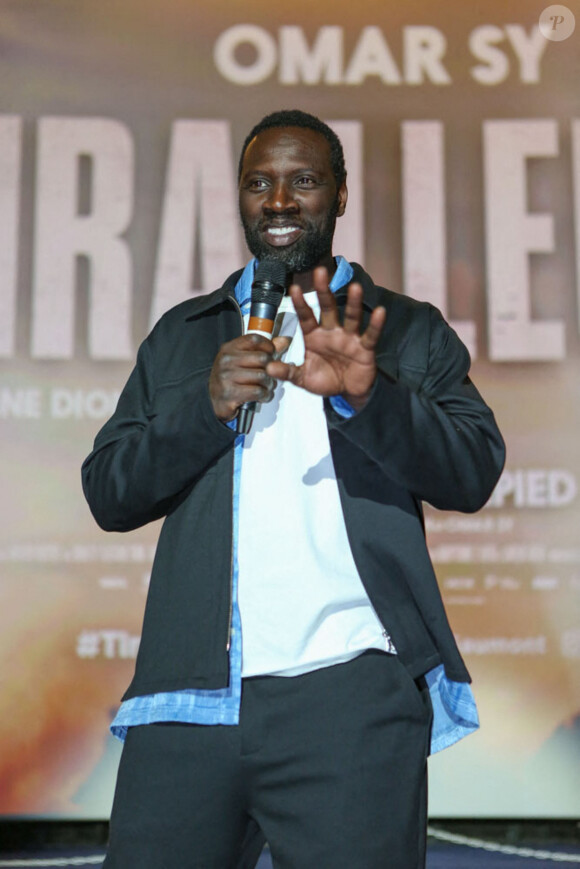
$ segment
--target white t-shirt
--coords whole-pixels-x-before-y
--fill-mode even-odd
[[[370,647],[395,652],[392,642],[371,605],[355,566],[347,536],[331,454],[322,398],[288,383],[279,383],[272,402],[262,405],[254,417],[252,428],[245,440],[241,466],[238,553],[239,576],[238,593],[242,627],[243,658],[241,675],[295,675],[348,660]],[[283,297],[276,324],[276,334],[294,336],[284,360],[300,365],[304,357],[303,339],[290,297]],[[304,296],[318,318],[320,310],[315,292]]]

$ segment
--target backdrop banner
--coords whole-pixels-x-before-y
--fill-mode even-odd
[[[488,505],[475,516],[426,511],[428,540],[453,629],[472,674],[482,722],[481,731],[431,762],[431,816],[576,817],[580,809],[580,474],[579,315],[580,281],[580,9],[528,0],[399,4],[362,0],[343,9],[328,0],[294,0],[290,8],[258,0],[216,0],[208,6],[181,0],[5,0],[0,6],[0,512],[0,815],[97,819],[108,816],[120,747],[107,730],[134,665],[158,524],[124,535],[103,533],[94,523],[81,493],[80,466],[98,429],[113,411],[141,341],[164,310],[188,297],[213,290],[248,259],[237,212],[237,154],[249,128],[269,111],[297,106],[331,122],[345,145],[350,195],[346,214],[338,223],[335,251],[364,264],[378,283],[437,305],[471,350],[474,380],[497,416],[508,445],[508,465]]]

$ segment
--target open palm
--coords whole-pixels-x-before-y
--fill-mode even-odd
[[[304,337],[305,357],[302,365],[297,366],[279,361],[270,362],[266,370],[274,378],[288,381],[312,393],[323,396],[342,395],[357,409],[366,402],[376,376],[375,347],[386,318],[386,310],[381,307],[374,309],[365,332],[360,333],[363,291],[359,283],[349,285],[343,325],[340,321],[335,299],[328,286],[328,274],[324,268],[314,270],[314,288],[317,292],[321,310],[319,323],[303,297],[301,290],[296,286],[291,287],[290,292]]]

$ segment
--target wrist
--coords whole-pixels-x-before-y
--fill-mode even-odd
[[[350,404],[350,405],[357,413],[364,408],[368,402],[373,392],[376,380],[376,374],[368,389],[361,393],[355,394],[345,391],[341,394],[343,399]]]
[[[361,395],[353,395],[349,393],[342,393],[342,398],[357,412],[363,409],[367,403],[370,397],[372,390],[370,390],[365,393]]]

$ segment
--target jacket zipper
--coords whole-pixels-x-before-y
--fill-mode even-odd
[[[234,489],[233,472],[232,475],[231,495],[232,523],[231,549],[230,564],[230,572],[229,595],[228,618],[227,629],[226,652],[229,654],[231,646],[232,622],[233,610],[233,580],[234,558],[233,507]],[[234,447],[234,452],[236,448]]]
[[[238,447],[234,446],[234,451],[232,459],[231,494],[232,527],[231,544],[230,571],[229,597],[228,618],[226,652],[229,654],[231,647],[232,621],[233,611],[233,582],[234,560],[234,534],[236,530],[234,527],[234,486],[235,464],[235,451]],[[239,303],[235,297],[230,297],[230,300],[237,310],[240,316],[241,334],[244,334],[244,328],[243,317]]]

